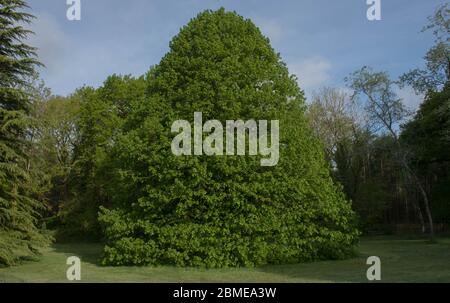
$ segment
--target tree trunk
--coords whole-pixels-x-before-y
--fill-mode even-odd
[[[421,226],[422,233],[424,233],[426,232],[425,223],[423,216],[422,211],[420,207],[417,203],[418,202],[414,201],[412,203],[414,208],[417,213]]]
[[[417,176],[404,159],[402,160],[403,164],[409,173],[413,178],[418,187],[424,201],[425,210],[427,217],[429,225],[429,235],[432,240],[434,237],[434,228],[432,216],[428,198],[427,194],[422,184]]]

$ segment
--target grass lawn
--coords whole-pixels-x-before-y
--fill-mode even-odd
[[[265,266],[251,269],[243,268],[217,269],[178,268],[169,266],[155,267],[103,267],[98,265],[98,261],[101,251],[101,246],[97,244],[56,244],[46,250],[37,262],[26,262],[21,265],[9,268],[0,268],[0,282],[66,282],[66,257],[74,255],[80,257],[82,262],[81,268],[82,282],[366,282],[367,257],[374,255],[381,257],[381,264],[382,282],[450,282],[450,238],[440,238],[436,243],[432,244],[422,239],[401,239],[393,237],[362,238],[358,250],[360,255],[356,258],[340,261],[327,261],[303,264]]]

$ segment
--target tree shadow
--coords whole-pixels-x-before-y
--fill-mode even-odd
[[[259,272],[285,277],[287,283],[295,279],[295,282],[306,283],[351,282],[364,282],[366,269],[365,260],[359,256],[344,260],[320,261],[304,263],[276,265],[268,265],[257,268]]]
[[[80,258],[82,262],[91,264],[99,266],[101,265],[101,260],[103,249],[102,243],[82,242],[69,242],[65,243],[56,243],[51,246],[56,251],[54,252],[62,253],[68,256],[76,256]]]

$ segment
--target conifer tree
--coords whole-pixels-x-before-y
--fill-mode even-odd
[[[28,7],[23,0],[0,0],[0,264],[7,265],[12,265],[19,259],[31,257],[37,253],[39,247],[47,242],[47,238],[41,235],[37,227],[37,220],[39,216],[39,210],[42,206],[33,196],[33,182],[30,177],[30,172],[27,166],[27,130],[29,130],[29,111],[30,107],[29,96],[24,88],[27,87],[27,78],[31,77],[35,71],[35,67],[40,64],[36,59],[35,49],[23,42],[31,32],[21,25],[31,22],[33,16],[22,11]]]

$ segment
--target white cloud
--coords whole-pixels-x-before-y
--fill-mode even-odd
[[[306,91],[314,90],[326,84],[330,77],[329,73],[332,66],[331,62],[327,59],[323,57],[319,56],[314,56],[307,59],[297,63],[288,64],[289,69],[291,73],[297,76],[300,87]]]
[[[38,52],[39,59],[46,67],[47,72],[52,73],[57,72],[61,67],[64,62],[64,58],[70,50],[69,40],[54,19],[49,14],[43,13],[35,13],[36,18],[29,27],[35,34],[29,36],[29,44],[38,48]]]

